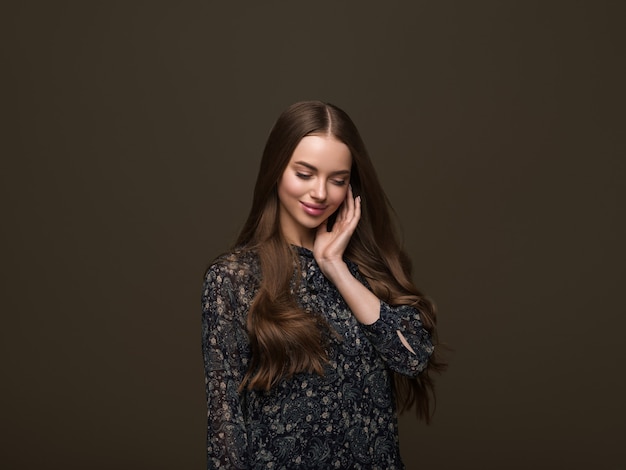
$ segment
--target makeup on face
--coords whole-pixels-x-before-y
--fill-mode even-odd
[[[312,240],[315,229],[339,208],[345,199],[348,188],[352,159],[348,146],[333,137],[318,135],[310,135],[303,138],[296,148],[278,184],[278,193],[280,204],[280,221],[283,234],[291,243],[300,244],[305,240]]]

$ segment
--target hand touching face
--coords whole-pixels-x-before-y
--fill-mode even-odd
[[[278,184],[278,194],[280,205],[280,223],[283,234],[290,243],[307,247],[312,249],[317,228],[345,202],[348,190],[352,157],[347,146],[333,137],[322,135],[310,135],[304,137],[297,146]]]
[[[343,258],[343,254],[358,224],[361,214],[361,200],[360,196],[354,198],[351,187],[349,187],[347,194],[331,230],[328,231],[326,220],[317,230],[313,251],[315,258],[323,272],[328,263],[336,262],[341,263]]]

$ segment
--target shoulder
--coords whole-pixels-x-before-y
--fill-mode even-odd
[[[214,318],[214,321],[231,320],[238,315],[244,315],[250,307],[260,282],[259,265],[256,254],[250,251],[237,250],[221,255],[213,261],[205,273],[202,296],[203,311],[206,317]]]
[[[206,271],[205,276],[205,282],[216,283],[221,283],[225,282],[238,284],[242,284],[258,283],[260,279],[260,265],[258,257],[255,251],[242,249],[237,249],[218,256],[211,264]]]

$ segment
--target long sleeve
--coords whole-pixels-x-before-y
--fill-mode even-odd
[[[427,367],[428,361],[434,350],[430,333],[423,326],[419,310],[409,305],[391,305],[380,299],[380,316],[377,321],[369,325],[361,324],[361,328],[367,338],[373,346],[379,356],[390,370],[411,377],[416,377]],[[350,272],[366,287],[371,291],[371,287],[359,270],[357,265],[350,260],[346,260]]]
[[[240,396],[237,389],[247,368],[247,338],[245,330],[245,303],[239,302],[246,293],[237,276],[242,272],[226,263],[212,265],[206,273],[202,296],[202,348],[204,361],[206,390],[208,412],[207,437],[207,469],[225,468],[232,469],[249,469],[246,428]]]
[[[403,468],[399,450],[397,418],[389,367],[420,368],[422,359],[414,360],[414,355],[399,342],[396,329],[400,328],[411,342],[416,311],[408,307],[389,307],[389,312],[383,312],[381,320],[368,327],[372,332],[366,334],[340,293],[321,271],[309,249],[297,248],[301,264],[301,274],[291,285],[296,302],[304,311],[321,317],[320,328],[330,328],[325,334],[328,359],[323,375],[304,372],[285,377],[269,391],[252,389],[238,395],[237,389],[248,368],[251,354],[246,328],[247,317],[262,279],[258,255],[253,250],[238,250],[223,256],[208,270],[202,296],[203,345],[208,405],[208,469],[255,469],[352,468],[398,470]],[[408,328],[396,321],[406,318],[412,325]],[[424,341],[418,340],[412,346],[417,352]]]
[[[415,308],[407,305],[393,306],[381,301],[380,318],[371,325],[362,325],[362,329],[378,353],[390,369],[401,374],[409,376],[416,376],[426,368],[429,359],[434,349],[429,332],[424,328],[420,318],[419,311]],[[409,345],[410,349],[403,343],[402,338]]]

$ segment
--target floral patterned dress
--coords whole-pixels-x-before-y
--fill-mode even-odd
[[[260,269],[257,257],[251,252],[235,252],[221,257],[207,270],[202,295],[202,346],[205,366],[208,413],[207,449],[209,469],[372,469],[391,470],[404,468],[399,453],[397,422],[390,371],[416,377],[425,367],[433,349],[429,333],[423,328],[418,311],[411,306],[391,306],[381,301],[380,319],[371,325],[360,325],[335,287],[323,274],[309,249],[294,247],[300,259],[303,274],[296,293],[299,304],[307,311],[321,314],[341,338],[329,335],[331,343],[328,363],[324,375],[302,373],[282,381],[269,391],[237,391],[250,362],[250,351],[246,329],[246,318],[260,281]],[[366,284],[354,263],[347,261],[350,271],[362,282]],[[402,344],[399,333],[403,335],[413,351]]]

